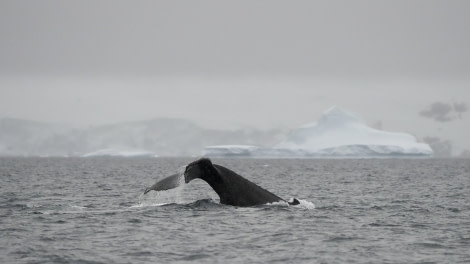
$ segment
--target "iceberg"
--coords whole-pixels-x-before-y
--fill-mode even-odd
[[[293,130],[284,141],[275,146],[276,149],[286,149],[294,152],[299,151],[312,155],[327,156],[393,156],[397,155],[426,156],[432,155],[433,151],[428,144],[417,142],[416,138],[412,135],[405,133],[381,131],[368,126],[356,115],[346,111],[338,107],[333,107],[324,112],[316,123],[308,124]]]
[[[287,136],[285,140],[270,148],[264,148],[253,146],[238,147],[226,146],[213,146],[205,148],[205,154],[215,156],[229,156],[233,153],[237,153],[237,156],[266,157],[359,157],[404,156],[429,156],[434,153],[428,144],[417,142],[416,138],[412,135],[405,133],[381,131],[368,126],[356,115],[337,107],[332,107],[323,113],[317,122],[304,125],[291,131]]]
[[[82,157],[157,157],[159,156],[154,153],[149,151],[141,150],[124,150],[109,148],[107,148],[84,154]]]

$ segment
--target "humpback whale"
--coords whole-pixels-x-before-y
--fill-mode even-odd
[[[171,189],[177,187],[182,181],[181,177],[184,176],[184,182],[188,183],[195,179],[201,179],[208,183],[218,195],[220,199],[220,203],[228,205],[244,207],[283,201],[295,206],[300,202],[295,198],[291,201],[286,201],[278,196],[266,190],[231,170],[223,166],[212,163],[210,159],[206,158],[202,158],[187,165],[183,175],[175,174],[161,180],[145,190],[144,194],[152,190],[158,191]]]

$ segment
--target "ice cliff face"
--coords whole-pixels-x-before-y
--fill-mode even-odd
[[[358,157],[385,156],[427,156],[432,155],[433,151],[426,143],[418,143],[415,137],[409,134],[404,133],[388,132],[375,129],[368,126],[357,116],[338,107],[332,107],[323,114],[316,123],[308,124],[300,127],[291,131],[285,140],[271,148],[259,148],[253,147],[244,149],[243,155],[249,156],[266,157],[326,157],[330,156],[335,157],[347,156]],[[216,148],[213,146],[210,148],[206,148],[203,153],[209,156],[222,156],[235,153],[228,145],[223,148]],[[240,145],[236,147],[240,150]],[[222,149],[227,153],[222,153]]]

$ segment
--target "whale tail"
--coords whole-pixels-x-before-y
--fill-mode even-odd
[[[289,205],[296,205],[300,204],[300,201],[299,200],[295,198],[291,198],[288,202]]]
[[[159,191],[163,191],[175,188],[179,186],[183,183],[182,178],[183,180],[183,175],[179,173],[178,173],[167,177],[157,182],[153,185],[152,186],[145,189],[144,194],[145,194],[152,190]]]

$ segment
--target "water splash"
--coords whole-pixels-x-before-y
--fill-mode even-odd
[[[309,201],[300,199],[296,199],[300,202],[299,203],[298,205],[293,205],[294,207],[298,207],[303,208],[308,210],[312,210],[315,209],[315,204]],[[292,199],[289,199],[289,201],[293,201],[294,198],[290,198]]]

